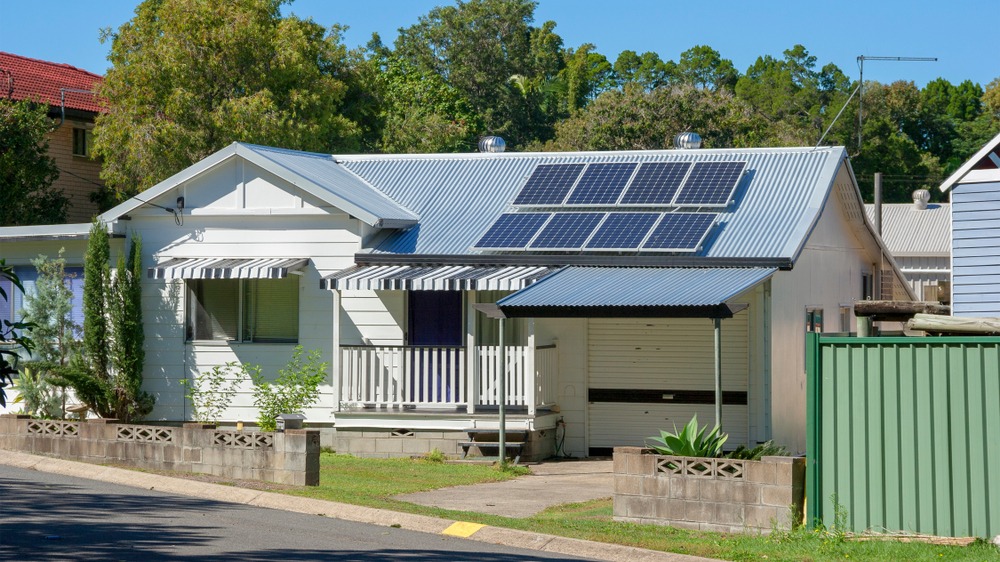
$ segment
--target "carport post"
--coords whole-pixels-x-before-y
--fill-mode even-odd
[[[716,425],[721,428],[722,386],[721,361],[722,352],[721,343],[721,318],[713,318],[714,326],[715,354],[714,370],[715,378],[715,417]]]
[[[505,413],[506,391],[506,357],[504,337],[505,325],[505,319],[502,315],[499,319],[499,359],[500,363],[499,376],[499,444],[500,466],[505,468],[506,464]]]

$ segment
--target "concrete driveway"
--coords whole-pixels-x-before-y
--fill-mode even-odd
[[[395,499],[417,504],[455,510],[477,512],[519,518],[529,517],[549,507],[557,505],[611,497],[613,492],[612,460],[574,460],[566,461],[545,462],[530,466],[532,474],[504,482],[459,486],[397,496]]]

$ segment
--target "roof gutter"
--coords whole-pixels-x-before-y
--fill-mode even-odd
[[[363,252],[355,254],[355,263],[360,266],[377,265],[459,265],[482,266],[543,266],[556,267],[570,265],[625,267],[629,266],[638,267],[741,268],[752,267],[791,270],[794,262],[787,258],[740,258],[677,256],[613,256],[591,255],[541,255],[529,254],[513,255],[509,254],[499,255],[426,254],[415,255],[405,254],[376,254]]]

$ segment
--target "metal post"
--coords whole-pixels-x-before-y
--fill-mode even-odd
[[[500,467],[506,466],[505,406],[506,398],[506,358],[504,337],[505,327],[505,320],[501,317],[499,320],[499,359],[500,363],[499,376],[499,443]]]
[[[874,224],[876,232],[881,238],[882,235],[882,204],[883,200],[882,187],[882,172],[875,172],[874,177]]]
[[[721,414],[722,408],[722,392],[721,355],[722,351],[721,342],[721,318],[714,318],[715,352],[715,424],[721,428],[722,424]]]

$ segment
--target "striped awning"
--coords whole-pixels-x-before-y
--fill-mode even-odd
[[[385,266],[356,266],[339,272],[323,279],[322,287],[326,289],[339,290],[520,290],[552,272],[554,268],[538,266],[428,266],[389,265]]]
[[[304,258],[173,258],[147,269],[148,277],[154,279],[284,279],[290,273],[301,269],[307,265],[309,260]]]

